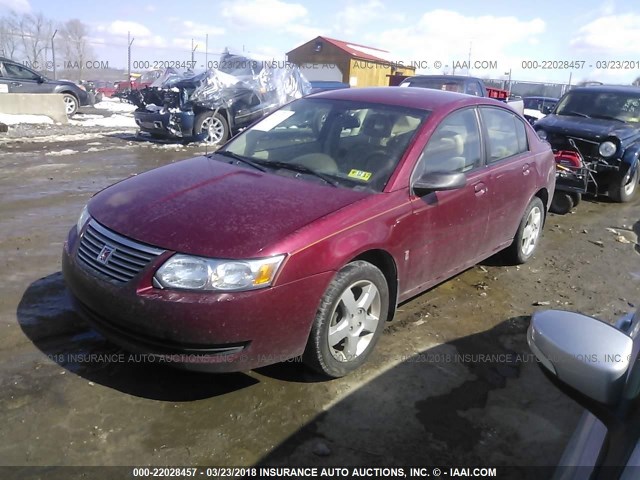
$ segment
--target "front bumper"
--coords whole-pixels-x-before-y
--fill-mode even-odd
[[[152,112],[141,110],[134,112],[134,119],[141,131],[170,138],[190,138],[193,134],[195,116],[193,111],[167,112]]]
[[[178,367],[213,372],[243,371],[287,360],[302,354],[322,295],[333,276],[333,272],[326,272],[284,285],[246,292],[221,293],[215,292],[193,292],[157,289],[150,285],[154,272],[173,252],[167,252],[156,259],[129,282],[119,284],[104,278],[76,257],[78,238],[73,227],[63,250],[62,267],[64,278],[77,312],[107,338],[129,351],[148,355],[153,362],[164,362]]]

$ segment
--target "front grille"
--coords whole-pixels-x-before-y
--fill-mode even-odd
[[[115,281],[119,283],[125,283],[133,278],[156,257],[165,251],[126,238],[102,226],[94,220],[91,220],[81,238],[77,254],[78,259],[88,266]]]

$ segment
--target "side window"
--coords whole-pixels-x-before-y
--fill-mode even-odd
[[[7,72],[7,76],[10,77],[28,80],[36,80],[37,76],[29,70],[23,67],[14,64],[6,63],[5,62],[4,67]]]
[[[479,166],[481,162],[480,136],[475,111],[472,107],[452,113],[446,117],[435,130],[418,160],[417,175],[434,172],[466,172]]]
[[[488,163],[492,163],[528,151],[528,145],[527,136],[523,121],[514,113],[498,108],[485,108],[480,109],[482,119],[486,127],[487,133],[487,143],[489,151]]]

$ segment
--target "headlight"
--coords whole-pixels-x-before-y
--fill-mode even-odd
[[[616,144],[610,141],[605,141],[599,145],[599,147],[598,151],[601,156],[606,158],[615,155],[617,148]]]
[[[87,90],[85,86],[83,85],[78,85],[78,87],[82,90],[86,92]]]
[[[547,133],[545,130],[539,129],[541,130],[536,130],[536,132],[538,136],[541,140],[547,140]]]
[[[161,287],[177,289],[197,290],[232,291],[251,290],[270,286],[285,256],[283,255],[254,260],[217,260],[180,254],[176,254],[164,263],[157,271],[154,278]]]
[[[90,219],[90,215],[89,215],[87,206],[86,204],[83,208],[77,221],[76,227],[77,229],[77,234],[79,235],[85,225]]]

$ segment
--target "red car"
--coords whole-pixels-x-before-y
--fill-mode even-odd
[[[555,163],[549,145],[539,139],[528,123],[501,101],[433,90],[386,87],[334,90],[295,100],[248,128],[215,153],[158,168],[113,185],[93,197],[70,232],[63,253],[63,275],[79,312],[108,338],[128,349],[178,366],[221,372],[246,370],[300,356],[311,367],[329,376],[340,377],[360,366],[370,354],[387,320],[391,320],[397,305],[505,248],[515,263],[524,263],[535,253],[555,183]]]

